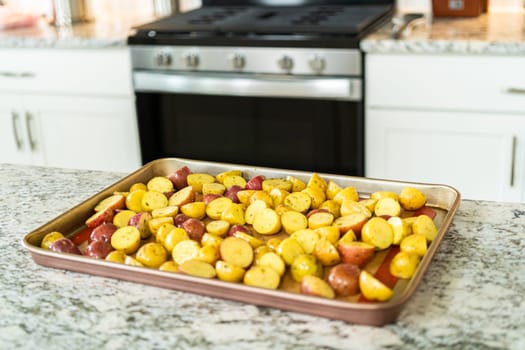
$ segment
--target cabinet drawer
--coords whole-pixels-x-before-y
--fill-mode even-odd
[[[433,56],[413,54],[403,55],[373,55],[366,56],[366,94],[368,107],[384,107],[473,111],[492,111],[525,112],[525,57],[512,56],[438,55]]]
[[[43,93],[47,94],[54,93],[72,95],[82,94],[107,96],[112,95],[120,96],[132,94],[131,69],[130,57],[128,48],[120,48],[116,49],[90,50],[68,49],[4,49],[0,51],[0,91],[8,92],[35,93]]]

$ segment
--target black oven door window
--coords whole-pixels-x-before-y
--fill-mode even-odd
[[[320,100],[199,95],[185,94],[153,94],[139,93],[137,97],[137,104],[143,161],[147,162],[162,157],[175,157],[312,171],[358,175],[362,175],[362,117],[357,103]]]

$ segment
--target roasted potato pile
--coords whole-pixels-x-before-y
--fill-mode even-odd
[[[397,245],[399,252],[388,261],[388,272],[392,278],[410,279],[438,231],[433,219],[435,212],[426,206],[426,195],[416,188],[406,187],[399,193],[380,191],[362,197],[355,187],[344,187],[315,173],[306,182],[292,176],[280,178],[265,178],[262,174],[246,180],[240,170],[232,170],[217,174],[195,173],[185,166],[166,176],[157,176],[146,182],[132,185],[127,192],[114,193],[95,206],[93,215],[85,221],[88,236],[67,238],[60,232],[51,232],[44,237],[40,247],[60,252],[79,254],[98,259],[206,278],[217,278],[223,281],[270,289],[278,289],[286,278],[297,285],[301,293],[328,298],[344,297],[360,295],[368,300],[385,301],[393,296],[392,285],[388,285],[374,274],[378,266],[369,266],[378,253]]]

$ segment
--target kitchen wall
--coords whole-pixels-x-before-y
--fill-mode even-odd
[[[419,13],[428,13],[432,11],[432,0],[396,0],[396,5],[399,12],[404,13],[414,12]],[[521,11],[525,5],[525,0],[488,0],[489,11]]]
[[[150,17],[154,15],[155,9],[154,2],[158,0],[85,0],[88,14],[93,18],[99,20],[103,20],[115,18],[131,18]],[[27,12],[41,14],[53,18],[53,0],[3,0],[4,4],[21,12]],[[201,6],[201,0],[179,0],[179,6],[182,11],[187,11]]]

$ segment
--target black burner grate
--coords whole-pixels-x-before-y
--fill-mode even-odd
[[[356,5],[348,6],[334,5],[330,6],[278,7],[243,6],[211,7],[205,7],[189,12],[176,15],[138,28],[140,29],[169,33],[198,32],[232,33],[289,34],[341,34],[354,35],[359,33],[389,12],[390,7],[382,5]]]

